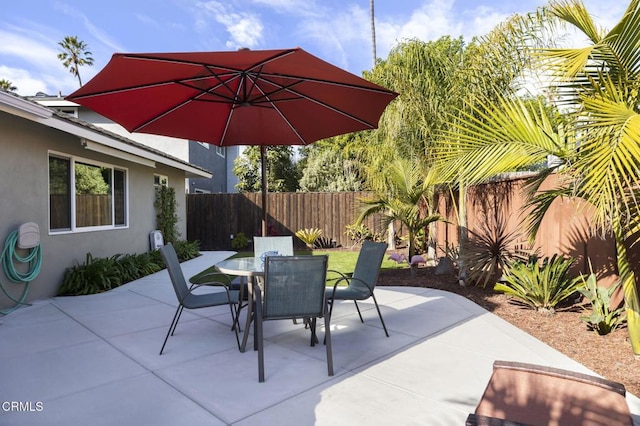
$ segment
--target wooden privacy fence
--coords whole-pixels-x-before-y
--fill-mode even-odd
[[[273,235],[293,235],[297,230],[305,228],[319,228],[323,230],[323,237],[335,240],[337,245],[349,248],[353,243],[345,233],[347,225],[354,224],[360,207],[359,199],[371,197],[369,192],[307,193],[269,193],[267,201],[268,209],[268,234]],[[261,233],[261,193],[238,193],[236,194],[187,194],[187,239],[191,241],[198,240],[202,250],[227,250],[231,248],[232,235],[243,232],[250,240]],[[380,229],[380,216],[372,216],[364,224],[372,230]],[[297,248],[305,247],[301,241],[294,237],[294,243]]]
[[[617,278],[615,245],[611,236],[601,237],[591,222],[592,211],[583,203],[576,199],[560,198],[554,201],[546,213],[532,245],[528,242],[526,216],[531,209],[527,207],[523,192],[525,177],[515,177],[469,187],[467,199],[467,222],[470,240],[478,240],[490,234],[499,235],[497,223],[504,222],[506,232],[502,235],[511,234],[509,249],[526,247],[538,252],[540,256],[550,256],[558,254],[574,258],[573,272],[586,274],[590,272],[589,262],[600,279],[599,283],[606,286]],[[438,211],[442,216],[447,218],[448,222],[438,222],[436,226],[437,256],[443,256],[445,247],[458,246],[457,194],[441,193],[439,197]],[[560,186],[557,175],[550,175],[539,189],[546,190]],[[631,254],[639,252],[637,248],[627,247]]]

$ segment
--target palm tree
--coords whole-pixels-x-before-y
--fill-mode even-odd
[[[78,78],[79,84],[82,87],[82,82],[79,70],[80,65],[81,66],[87,65],[92,66],[94,61],[91,52],[87,50],[87,46],[85,42],[78,40],[77,36],[66,36],[58,45],[64,50],[56,56],[63,62],[63,66],[69,70],[72,74]]]
[[[442,219],[439,215],[433,213],[432,204],[434,183],[436,175],[432,172],[426,173],[421,170],[421,165],[414,160],[396,159],[388,169],[386,174],[389,186],[393,191],[379,194],[377,198],[367,200],[363,200],[363,207],[356,222],[357,225],[361,224],[367,217],[379,213],[383,215],[382,226],[386,227],[394,221],[398,221],[407,227],[409,248],[408,252],[410,260],[416,253],[417,235],[432,223]]]
[[[514,18],[498,28],[482,43],[474,41],[467,44],[460,38],[443,37],[435,41],[428,42],[409,40],[401,43],[390,52],[387,60],[379,61],[371,72],[364,72],[367,78],[401,94],[386,109],[380,121],[379,130],[370,133],[361,147],[352,147],[362,159],[364,175],[371,189],[383,193],[385,182],[384,178],[386,167],[396,158],[417,158],[429,168],[438,151],[444,146],[455,146],[441,143],[443,132],[455,123],[450,118],[472,105],[480,92],[492,99],[509,88],[522,68],[523,55],[506,37],[507,30],[517,18]],[[461,244],[465,241],[467,227],[465,214],[466,183],[452,176],[447,179],[458,191],[458,228]],[[460,268],[461,277],[465,275],[464,270]]]
[[[536,192],[538,185],[553,169],[547,168],[531,184],[531,204],[534,208],[530,230],[534,233],[552,201],[561,196],[580,197],[595,209],[594,220],[602,231],[611,230],[616,240],[618,274],[623,286],[630,338],[634,353],[640,356],[640,306],[635,276],[626,250],[630,243],[637,242],[640,176],[640,51],[636,48],[640,42],[640,0],[632,0],[620,22],[609,32],[600,32],[580,0],[550,2],[543,15],[571,25],[588,37],[590,46],[574,49],[543,49],[538,51],[539,65],[556,77],[553,87],[564,104],[572,108],[575,120],[566,128],[553,126],[541,109],[533,111],[521,101],[508,98],[486,101],[483,106],[461,115],[454,134],[449,134],[449,140],[457,147],[439,158],[451,172],[462,173],[468,182],[479,182],[496,174],[539,162],[549,153],[558,157],[563,163],[559,171],[565,184],[549,192]]]
[[[6,79],[0,79],[0,89],[2,89],[8,91],[15,92],[17,89],[17,87],[13,85],[14,84],[10,81]]]

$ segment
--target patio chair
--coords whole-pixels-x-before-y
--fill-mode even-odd
[[[174,247],[169,243],[159,249],[163,258],[178,300],[178,306],[160,351],[161,356],[170,335],[173,335],[184,308],[189,309],[195,309],[225,305],[229,305],[233,323],[232,328],[235,332],[238,349],[240,345],[238,330],[238,315],[239,291],[229,289],[230,278],[224,274],[217,272],[211,273],[199,278],[199,284],[193,284],[188,287]],[[193,291],[204,286],[214,286],[223,288],[225,291],[221,291],[199,294],[194,294]]]
[[[266,253],[270,253],[282,256],[294,256],[293,243],[293,236],[268,236],[266,237],[253,237],[254,245],[254,257],[261,258]],[[295,318],[293,320],[294,324],[298,324]]]
[[[270,237],[253,237],[254,245],[254,256],[259,257],[266,252],[275,251],[282,256],[294,256],[293,244],[293,240],[292,236],[274,236]]]
[[[374,242],[366,240],[363,244],[358,256],[354,271],[351,275],[346,275],[338,271],[329,270],[340,275],[333,287],[326,289],[326,294],[330,307],[329,316],[332,315],[333,308],[336,300],[353,300],[362,323],[364,323],[362,315],[357,302],[373,298],[374,303],[385,333],[388,338],[389,335],[375,296],[374,291],[378,278],[381,265],[387,248],[387,244]],[[347,283],[347,287],[339,287],[343,283]]]
[[[324,318],[327,365],[329,377],[333,375],[333,366],[329,320],[329,316],[325,315],[327,307],[325,295],[325,283],[327,270],[328,256],[269,256],[265,258],[263,291],[255,291],[256,303],[255,330],[258,349],[258,360],[259,382],[264,382],[264,351],[263,322],[270,320],[275,320],[299,318],[305,318],[311,331],[311,346],[315,346],[316,339],[316,318]]]
[[[626,389],[622,384],[594,376],[555,368],[517,362],[495,361],[492,375],[474,414],[468,415],[466,426],[494,425],[498,426],[533,425],[601,425],[632,426],[633,422],[625,397]]]

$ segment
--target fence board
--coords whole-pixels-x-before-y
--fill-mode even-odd
[[[335,240],[339,246],[349,247],[353,242],[345,235],[346,227],[354,222],[357,216],[358,199],[370,196],[368,192],[310,193],[268,193],[268,208],[269,232],[274,235],[293,235],[297,230],[305,228],[322,228],[324,237]],[[261,233],[261,193],[242,193],[240,194],[187,194],[187,239],[191,241],[198,240],[202,250],[226,250],[231,248],[231,235],[243,232],[249,239]],[[368,219],[365,223],[371,230],[379,231],[380,216],[375,216]],[[302,242],[294,238],[296,247],[305,247]]]

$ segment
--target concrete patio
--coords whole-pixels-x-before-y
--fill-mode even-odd
[[[324,346],[309,347],[308,331],[290,321],[265,322],[266,383],[258,383],[256,351],[238,352],[227,306],[185,312],[162,357],[158,353],[176,306],[176,299],[166,271],[160,272],[99,295],[54,298],[35,303],[0,319],[0,424],[5,425],[444,425],[463,425],[468,413],[473,412],[491,374],[494,360],[509,360],[541,364],[592,374],[590,370],[457,294],[424,288],[382,287],[375,290],[391,337],[385,336],[372,303],[363,303],[365,323],[361,325],[352,302],[336,305],[332,322],[332,333],[335,376],[327,376]],[[187,278],[234,253],[230,252],[208,252],[182,265]],[[640,426],[640,400],[632,395],[626,396],[636,424]]]

